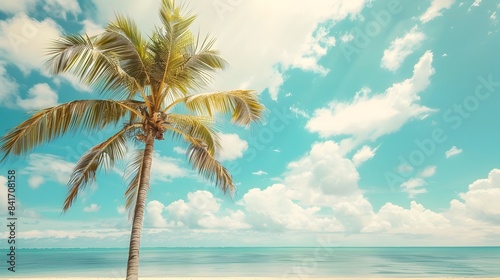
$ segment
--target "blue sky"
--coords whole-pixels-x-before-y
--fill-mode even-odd
[[[321,246],[499,245],[500,219],[500,157],[498,120],[500,116],[499,19],[500,5],[492,1],[433,0],[429,1],[340,1],[320,0],[305,4],[301,1],[267,1],[192,0],[188,5],[199,18],[193,29],[218,37],[216,47],[231,66],[217,75],[206,91],[246,88],[256,90],[267,109],[265,121],[248,129],[233,127],[221,116],[221,136],[225,145],[217,157],[231,170],[238,188],[234,198],[228,197],[190,170],[184,155],[185,147],[181,142],[163,141],[156,144],[152,179],[144,221],[143,246]],[[4,231],[7,202],[6,175],[9,168],[18,172],[17,205],[19,247],[127,247],[130,224],[124,208],[124,163],[108,173],[100,173],[96,184],[86,189],[68,213],[60,215],[69,175],[80,154],[114,131],[110,128],[95,134],[81,133],[70,135],[38,148],[26,157],[4,163],[0,177],[0,222]],[[35,110],[77,99],[100,98],[70,75],[51,77],[43,66],[45,48],[49,42],[66,33],[97,34],[116,11],[132,16],[146,34],[157,23],[158,0],[132,1],[23,0],[2,4],[0,11],[0,103],[3,119],[0,130],[4,133],[19,123]]]

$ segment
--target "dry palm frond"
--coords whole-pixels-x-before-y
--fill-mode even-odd
[[[176,114],[168,114],[168,119],[169,123],[164,126],[167,132],[172,134],[176,138],[185,138],[200,139],[207,147],[208,151],[210,155],[214,156],[216,151],[221,148],[219,136],[212,126],[213,122],[212,118],[207,117],[199,116]]]
[[[251,122],[257,121],[261,119],[262,113],[265,108],[259,101],[256,95],[252,91],[246,90],[236,90],[232,91],[209,93],[196,94],[187,97],[182,100],[188,109],[202,115],[214,116],[215,113],[219,112],[232,114],[232,121],[240,125],[244,125],[248,126]]]
[[[6,158],[11,154],[17,155],[26,154],[31,151],[34,147],[50,141],[68,132],[74,132],[78,130],[86,130],[90,132],[99,130],[108,125],[115,125],[128,113],[137,113],[135,109],[142,105],[142,102],[132,101],[92,100],[78,100],[41,110],[3,136],[0,140],[0,151],[3,155],[2,160]]]
[[[83,190],[88,184],[95,181],[97,171],[103,166],[108,170],[109,170],[113,167],[116,160],[120,160],[124,158],[126,151],[126,143],[125,132],[131,127],[126,127],[105,141],[93,147],[84,154],[77,163],[73,170],[68,183],[69,189],[68,194],[64,202],[63,211],[67,211],[75,200],[79,192]]]
[[[225,194],[229,190],[232,195],[235,188],[233,182],[232,178],[227,169],[210,154],[205,145],[201,142],[196,141],[192,141],[187,151],[188,158],[191,165],[197,170],[199,174],[203,176],[210,181],[214,182],[216,186],[222,189]]]
[[[129,218],[132,217],[136,202],[137,194],[139,187],[141,179],[142,169],[144,154],[144,149],[140,150],[136,150],[131,160],[127,166],[125,170],[125,175],[128,182],[128,187],[125,193],[125,197],[126,201],[125,206],[129,213]]]

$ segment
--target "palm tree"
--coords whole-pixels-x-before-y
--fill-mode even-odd
[[[261,119],[264,108],[252,91],[244,90],[204,93],[195,93],[210,81],[213,72],[224,68],[225,62],[213,48],[214,40],[206,37],[202,41],[189,30],[196,16],[184,14],[183,6],[177,6],[173,0],[162,0],[160,11],[161,27],[157,27],[146,40],[132,19],[121,15],[107,25],[103,33],[92,37],[85,35],[67,35],[54,42],[49,51],[50,57],[47,64],[53,75],[69,71],[108,99],[94,100],[77,100],[38,111],[0,139],[0,151],[3,155],[2,162],[12,155],[26,155],[34,148],[67,133],[83,130],[95,132],[109,126],[116,127],[118,131],[106,140],[85,152],[76,164],[68,182],[68,194],[64,202],[63,211],[67,211],[84,188],[95,181],[97,172],[101,169],[110,170],[116,162],[125,158],[128,140],[137,140],[140,144],[127,168],[129,185],[125,193],[125,205],[133,215],[127,269],[127,279],[138,279],[140,241],[147,193],[150,186],[150,176],[155,140],[163,140],[165,135],[188,142],[187,157],[194,169],[225,192],[234,190],[233,180],[228,171],[215,158],[216,151],[221,148],[214,124],[214,113],[229,113],[234,123],[246,126]]]

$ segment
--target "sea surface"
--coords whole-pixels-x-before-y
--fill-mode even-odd
[[[500,247],[430,247],[350,248],[305,248],[301,247],[271,248],[240,248],[228,247],[226,248],[145,248],[141,249],[140,276],[271,276],[295,279],[323,276],[341,277],[345,276],[356,277],[442,277],[454,276],[473,277],[500,277]],[[8,272],[3,260],[0,276],[17,277],[30,276],[51,277],[124,277],[125,273],[128,249],[17,249],[16,273]]]

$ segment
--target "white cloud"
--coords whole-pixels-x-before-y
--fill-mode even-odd
[[[51,40],[54,40],[61,36],[61,29],[55,21],[48,18],[41,21],[28,17],[25,13],[20,13],[11,18],[0,21],[0,58],[5,60],[17,66],[23,72],[27,74],[32,70],[38,70],[42,71],[43,63],[47,59],[46,52]]]
[[[437,167],[435,166],[427,166],[422,172],[421,170],[420,176],[426,178],[434,176],[435,172],[436,174]]]
[[[346,43],[351,41],[355,38],[354,37],[352,34],[348,33],[345,34],[340,37],[340,38],[342,42]]]
[[[57,93],[53,90],[51,88],[48,84],[44,83],[40,83],[35,85],[28,90],[28,94],[27,98],[23,99],[18,96],[17,101],[18,106],[25,110],[37,110],[54,106],[58,105],[58,97]]]
[[[367,94],[357,94],[353,101],[349,103],[345,103],[336,101],[331,102],[328,107],[315,110],[314,115],[307,123],[306,128],[311,132],[317,132],[322,137],[328,137],[338,135],[352,135],[357,141],[370,140],[374,140],[383,135],[392,133],[398,130],[408,121],[415,118],[422,118],[434,110],[417,103],[420,99],[419,93],[426,89],[430,83],[430,78],[435,72],[432,66],[433,56],[432,52],[427,51],[414,66],[413,76],[405,81],[394,84],[382,94],[367,96]]]
[[[396,71],[401,65],[407,57],[420,47],[422,41],[426,38],[425,35],[417,30],[417,25],[408,32],[402,37],[398,38],[391,42],[390,47],[384,51],[383,57],[381,61],[381,65],[382,67],[391,71]]]
[[[173,148],[173,150],[175,153],[182,154],[186,154],[186,149],[178,146],[177,146]]]
[[[479,7],[482,1],[483,0],[475,0],[471,6],[469,7],[468,12],[470,12],[473,7]]]
[[[432,0],[431,5],[420,17],[420,21],[423,23],[429,22],[430,21],[437,17],[441,16],[442,14],[442,10],[446,9],[450,9],[450,8],[456,0]]]
[[[33,10],[36,4],[37,0],[19,0],[17,1],[3,1],[1,6],[0,7],[0,11],[4,12],[8,14],[16,14],[20,12],[25,12]]]
[[[36,188],[38,187],[37,183],[39,183],[42,179],[46,180],[46,179],[57,182],[61,184],[66,185],[70,177],[70,175],[75,164],[76,163],[69,162],[63,159],[62,157],[48,154],[43,154],[33,153],[28,156],[27,160],[28,166],[21,170],[22,174],[28,174],[28,181],[35,184],[29,186]]]
[[[22,213],[23,218],[34,219],[38,219],[42,217],[40,213],[39,213],[34,210],[30,209],[24,209]]]
[[[295,106],[291,106],[289,109],[297,116],[299,115],[305,118],[310,118],[309,114],[303,110]]]
[[[28,178],[28,184],[31,188],[36,189],[42,184],[45,182],[45,178],[39,175],[34,175]]]
[[[446,151],[445,154],[446,158],[450,158],[451,157],[462,153],[463,151],[462,149],[458,148],[455,146],[453,146],[453,147]]]
[[[283,183],[288,189],[288,196],[284,196],[292,199],[302,206],[309,206],[322,207],[325,209],[331,209],[334,217],[346,232],[357,232],[369,222],[373,214],[372,207],[369,201],[364,197],[357,184],[359,179],[359,175],[354,164],[351,160],[346,158],[346,150],[340,145],[332,141],[326,141],[313,144],[312,148],[306,155],[299,159],[288,164]]]
[[[153,181],[171,182],[175,178],[185,177],[191,172],[187,169],[180,167],[181,160],[174,158],[169,157],[160,155],[160,154],[155,152],[153,156],[153,160],[151,172]]]
[[[260,176],[263,175],[268,175],[268,173],[264,171],[260,170],[259,171],[253,172],[251,173],[254,175]]]
[[[490,15],[490,19],[493,21],[495,21],[497,17],[496,15],[496,11],[495,11]]]
[[[425,209],[423,205],[419,204],[414,201],[412,201],[409,209],[390,203],[383,205],[371,223],[361,231],[364,232],[382,232],[416,234],[435,234],[437,229],[438,230],[450,229],[450,221],[441,214]]]
[[[426,181],[424,179],[420,178],[416,177],[418,178],[411,178],[407,181],[401,184],[401,186],[400,186],[403,190],[403,191],[408,193],[410,198],[412,198],[419,194],[422,194],[427,192],[427,190],[422,186],[426,185]]]
[[[146,224],[153,227],[158,228],[166,227],[168,224],[162,214],[164,210],[165,206],[160,202],[156,200],[155,200],[148,202],[148,203],[146,207]]]
[[[196,1],[196,9],[199,19],[198,26],[209,30],[219,38],[217,45],[226,59],[235,67],[233,71],[226,71],[215,80],[214,87],[224,89],[235,88],[244,83],[248,82],[248,86],[260,92],[269,87],[272,99],[277,99],[279,79],[281,72],[291,68],[299,68],[306,71],[311,71],[324,75],[329,71],[319,64],[319,60],[331,46],[335,44],[334,38],[328,35],[328,26],[318,26],[327,20],[340,21],[345,18],[359,14],[365,4],[366,0],[340,1],[319,0],[315,2],[315,9],[303,14],[303,3],[298,0],[283,0],[271,1],[258,0],[244,2],[221,16],[220,11],[215,10],[211,2]],[[240,23],[236,25],[226,24],[233,21]],[[238,19],[244,16],[246,20],[242,23]],[[276,66],[279,66],[280,72],[276,73]],[[241,64],[246,67],[238,68]]]
[[[378,148],[372,148],[368,146],[365,145],[360,149],[353,155],[352,160],[355,166],[359,166],[360,165],[364,162],[374,157],[376,152]]]
[[[86,19],[81,22],[81,23],[83,26],[83,27],[80,33],[85,34],[86,34],[90,37],[97,35],[103,32],[104,32],[104,28],[101,25],[97,24],[91,20],[87,19]]]
[[[126,209],[125,206],[121,205],[121,206],[116,207],[117,212],[120,214],[124,214],[126,213]]]
[[[330,231],[339,231],[342,227],[335,219],[329,218],[322,218],[316,215],[321,207],[303,207],[297,204],[292,201],[293,191],[289,190],[283,185],[279,184],[275,184],[263,190],[256,188],[250,190],[245,194],[240,202],[245,208],[248,214],[248,221],[254,228],[264,230],[296,230],[319,231],[327,230]]]
[[[453,200],[450,204],[450,213],[457,218],[461,220],[468,219],[479,220],[500,225],[500,204],[497,202],[500,201],[500,169],[493,169],[488,175],[488,177],[483,179],[479,179],[470,184],[467,192],[459,194],[461,200]]]
[[[67,19],[67,15],[68,13],[72,14],[75,18],[75,20],[77,16],[81,11],[80,7],[77,0],[44,0],[44,4],[43,8],[45,11],[53,16],[64,19],[65,20]]]
[[[229,161],[237,159],[242,157],[244,152],[248,149],[248,142],[240,138],[238,134],[229,134],[219,133],[218,135],[220,138],[221,149],[218,150],[216,154],[216,158],[221,161]]]
[[[84,207],[83,211],[86,212],[97,212],[99,211],[101,207],[98,205],[93,203],[89,206]]]
[[[273,149],[273,152],[277,152],[278,153],[282,151],[279,149]]]
[[[242,229],[249,228],[249,226],[245,221],[245,214],[240,211],[227,211],[227,215],[224,215],[220,209],[220,204],[216,198],[209,191],[198,191],[188,193],[187,197],[187,201],[181,199],[173,202],[164,208],[168,212],[168,216],[171,220],[169,225],[184,226],[191,228],[214,229]]]
[[[332,141],[315,143],[307,155],[298,160],[288,164],[287,178],[286,180],[290,185],[307,190],[314,190],[314,193],[319,193],[338,196],[346,196],[354,193],[358,191],[357,182],[359,179],[359,175],[352,161],[346,158],[345,155],[338,144]]]
[[[18,85],[16,81],[12,78],[10,76],[5,68],[4,64],[0,61],[0,86],[1,84],[0,91],[0,105],[9,107],[13,107],[15,102],[14,103],[14,98],[16,95],[18,91]]]

